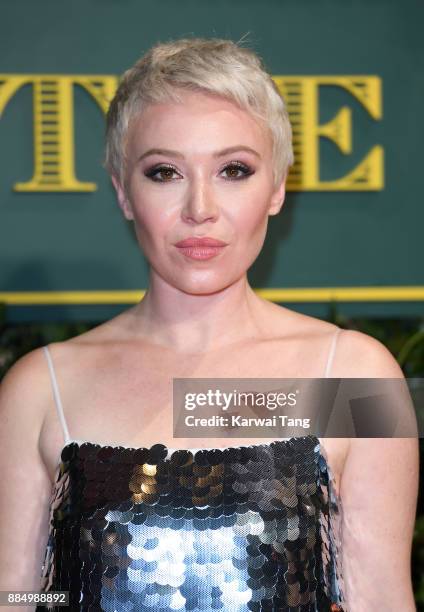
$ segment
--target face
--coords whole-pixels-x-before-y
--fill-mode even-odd
[[[112,178],[124,216],[133,220],[138,241],[151,267],[151,275],[157,274],[167,283],[184,292],[194,294],[206,294],[220,291],[241,278],[245,274],[260,252],[265,238],[268,216],[279,213],[284,197],[284,181],[276,188],[273,183],[272,144],[268,133],[251,114],[239,108],[233,103],[220,97],[198,92],[183,92],[183,103],[168,102],[148,105],[131,124],[127,142],[126,194],[116,179]]]

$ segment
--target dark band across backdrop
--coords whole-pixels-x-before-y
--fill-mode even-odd
[[[7,304],[7,321],[105,319],[128,303],[138,302],[147,284],[147,269],[130,224],[123,219],[108,177],[103,167],[104,116],[122,71],[156,41],[188,36],[215,36],[241,40],[260,54],[286,98],[294,131],[295,164],[290,174],[287,199],[278,217],[271,218],[265,248],[250,271],[251,284],[266,297],[317,316],[327,316],[329,301],[338,301],[338,311],[349,316],[419,316],[424,310],[424,268],[422,264],[422,234],[424,211],[421,201],[422,100],[424,96],[422,37],[420,26],[424,17],[424,4],[411,0],[400,2],[277,0],[235,2],[171,1],[159,4],[152,1],[103,2],[76,0],[71,3],[23,0],[16,4],[0,1],[2,26],[0,68],[0,301]]]

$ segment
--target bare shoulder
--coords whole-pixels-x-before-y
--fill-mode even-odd
[[[0,418],[4,421],[19,421],[23,419],[39,434],[43,424],[46,414],[51,411],[52,398],[50,376],[47,358],[43,346],[32,350],[17,360],[9,369],[0,384]],[[78,359],[89,352],[92,360],[93,354],[100,355],[102,346],[117,335],[119,328],[125,325],[126,311],[113,319],[75,337],[59,342],[53,342],[49,344],[55,365],[78,363]],[[80,351],[83,346],[91,347],[91,351]]]
[[[2,433],[1,438],[20,440],[34,449],[38,447],[38,441],[48,403],[49,381],[48,365],[42,347],[32,350],[17,360],[6,373],[0,385],[0,429]]]
[[[345,329],[341,329],[337,339],[337,344],[332,372],[332,376],[338,378],[404,378],[402,370],[397,362],[395,357],[384,344],[372,336],[356,330]]]
[[[286,332],[310,343],[321,340],[327,342],[329,338],[335,338],[336,342],[332,373],[334,377],[375,377],[381,376],[388,377],[403,377],[402,372],[394,356],[384,344],[375,338],[358,330],[346,329],[340,327],[334,323],[301,313],[273,303],[269,303],[267,315],[270,326],[274,331],[275,335],[282,335]]]
[[[48,372],[46,359],[42,346],[30,351],[15,362],[6,373],[1,382],[0,389],[0,407],[12,402],[18,406],[23,406],[27,405],[28,417],[35,413],[37,407],[41,406],[43,399],[43,392],[47,388]],[[28,408],[31,405],[32,409]]]
[[[340,378],[387,379],[376,385],[372,384],[370,388],[383,394],[390,394],[390,401],[387,405],[387,418],[391,419],[393,423],[398,423],[398,427],[394,433],[395,439],[374,439],[371,444],[369,440],[351,439],[351,448],[361,448],[363,452],[372,447],[380,446],[394,447],[399,446],[415,455],[417,453],[418,441],[416,436],[417,430],[417,422],[413,402],[402,370],[395,357],[382,342],[364,333],[354,330],[342,330],[340,334],[337,349],[337,358],[334,363],[332,377]],[[394,407],[395,412],[390,412],[390,406]]]

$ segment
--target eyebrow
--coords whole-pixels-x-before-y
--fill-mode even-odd
[[[244,151],[249,152],[253,154],[260,159],[261,157],[257,151],[250,147],[243,145],[236,145],[213,153],[212,155],[214,158],[218,158],[228,154],[240,151]],[[137,161],[141,161],[143,159],[147,157],[155,154],[172,156],[177,158],[184,159],[184,155],[177,151],[169,149],[159,148],[152,148],[147,151],[140,156]]]

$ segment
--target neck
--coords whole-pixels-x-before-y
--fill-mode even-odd
[[[257,296],[249,284],[245,275],[233,284],[216,293],[204,295],[188,294],[174,287],[155,274],[151,274],[149,288],[141,301],[133,309],[133,337],[146,338],[150,341],[186,353],[211,351],[242,340],[257,336],[260,332],[259,323],[266,301]]]

